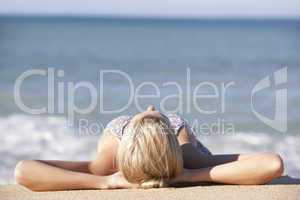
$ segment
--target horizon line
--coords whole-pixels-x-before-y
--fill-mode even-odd
[[[127,20],[133,19],[156,20],[300,20],[300,16],[263,16],[259,15],[255,16],[245,15],[220,15],[186,16],[172,16],[150,15],[118,15],[96,14],[42,14],[36,13],[32,14],[24,13],[0,13],[0,17],[10,17],[39,18],[63,18],[86,19],[98,19],[96,18],[103,19],[129,19]]]

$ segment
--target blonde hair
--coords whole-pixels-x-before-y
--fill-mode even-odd
[[[142,188],[165,187],[167,186],[167,181],[172,178],[176,177],[182,171],[183,165],[182,152],[173,129],[171,128],[169,120],[161,118],[145,117],[144,118],[135,122],[131,122],[125,130],[125,133],[122,139],[118,150],[117,159],[119,169],[121,170],[128,181],[134,183],[139,183]]]

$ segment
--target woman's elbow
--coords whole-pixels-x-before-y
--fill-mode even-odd
[[[30,174],[31,168],[31,162],[35,162],[33,161],[27,160],[23,160],[18,162],[15,168],[14,175],[15,181],[19,184],[24,186],[28,188],[28,189],[35,190],[33,180],[32,182],[32,178]]]
[[[274,180],[274,178],[276,178],[280,177],[283,174],[284,170],[284,166],[282,158],[281,159],[280,155],[276,154],[271,154],[268,160],[270,169],[269,168],[270,173]]]
[[[26,173],[24,171],[25,166],[27,161],[19,161],[16,166],[14,171],[14,175],[15,181],[19,184],[24,185],[24,184],[26,181]]]
[[[264,155],[260,161],[262,165],[261,164],[261,169],[262,169],[260,177],[255,184],[264,184],[269,182],[276,178],[280,177],[283,173],[284,170],[284,166],[282,158],[277,154],[269,153],[268,153]]]

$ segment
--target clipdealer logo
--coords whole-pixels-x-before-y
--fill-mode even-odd
[[[160,109],[163,113],[167,113],[166,101],[173,98],[177,98],[179,103],[172,112],[178,112],[182,113],[186,105],[186,112],[189,113],[192,109],[201,114],[211,115],[212,114],[224,114],[226,105],[225,97],[228,89],[235,85],[234,80],[227,83],[223,82],[220,86],[213,82],[200,82],[195,87],[191,88],[191,73],[189,68],[187,68],[186,81],[186,87],[176,82],[166,82],[161,86],[153,82],[144,82],[136,86],[130,76],[123,71],[115,70],[101,70],[99,74],[99,86],[98,90],[92,83],[87,81],[73,82],[65,82],[62,80],[65,75],[64,71],[60,69],[48,68],[47,70],[39,69],[34,69],[23,72],[15,81],[14,90],[14,96],[16,105],[23,111],[30,114],[67,114],[67,121],[69,126],[73,126],[75,114],[88,114],[94,111],[98,107],[100,113],[111,114],[120,113],[126,110],[130,105],[134,104],[141,113],[142,109],[139,103],[141,99],[152,98],[156,98],[160,99]],[[278,131],[284,133],[287,131],[287,90],[286,86],[287,80],[287,67],[278,70],[273,73],[273,80],[268,75],[256,83],[251,92],[251,109],[254,114],[261,122]],[[104,76],[108,74],[113,74],[124,78],[128,83],[130,96],[126,104],[119,108],[111,110],[104,109]],[[47,78],[47,91],[48,95],[47,106],[36,108],[32,108],[28,106],[22,101],[21,94],[21,87],[26,79],[32,78],[34,76],[42,76]],[[275,91],[275,111],[274,118],[268,118],[265,113],[258,112],[255,108],[255,94],[266,89],[271,87],[272,83],[274,79]],[[82,108],[75,103],[76,92],[81,88],[88,91],[90,96],[90,101],[87,107]],[[210,110],[203,109],[196,100],[209,99],[214,100],[219,100],[218,108]],[[179,92],[175,94],[170,94],[162,98],[160,91],[161,87],[170,87],[175,86]],[[139,91],[146,86],[152,87],[155,93],[150,95],[144,95]],[[203,94],[199,93],[200,89],[211,88],[212,94]],[[182,93],[185,88],[187,92],[187,96]],[[186,99],[186,104],[182,103]],[[222,121],[222,124],[228,124]],[[54,105],[56,101],[58,105]],[[67,101],[66,101],[65,96],[67,96]]]
[[[275,90],[275,112],[273,120],[267,117],[261,113],[257,112],[255,108],[254,107],[254,94],[267,88],[271,87],[271,81],[270,76],[267,76],[260,80],[254,87],[251,92],[251,109],[255,116],[261,121],[265,124],[274,129],[280,132],[285,133],[287,130],[287,88],[283,88],[279,87],[287,83],[287,67],[285,67],[281,69],[274,72],[273,75]]]

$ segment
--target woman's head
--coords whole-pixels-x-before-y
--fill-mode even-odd
[[[118,161],[118,165],[127,180],[134,183],[140,183],[144,187],[163,187],[168,179],[176,177],[181,171],[183,167],[182,155],[181,150],[176,137],[170,125],[168,118],[153,109],[155,107],[148,107],[147,111],[140,113],[133,117],[133,118],[126,128],[125,133],[120,144],[117,157]]]

